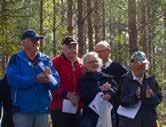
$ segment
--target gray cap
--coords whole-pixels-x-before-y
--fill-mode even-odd
[[[146,57],[146,54],[144,52],[140,51],[137,51],[133,53],[131,57],[131,61],[140,62],[146,63],[149,62]]]

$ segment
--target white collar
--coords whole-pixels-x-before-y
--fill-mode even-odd
[[[109,60],[102,65],[106,65],[103,67],[106,68],[110,66],[113,61],[111,59],[107,59]]]
[[[142,77],[138,77],[133,73],[135,72],[131,71],[133,76],[133,80],[135,80],[139,82],[141,85],[144,77],[144,74]]]

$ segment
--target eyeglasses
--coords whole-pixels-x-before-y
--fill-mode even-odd
[[[31,38],[31,40],[34,44],[38,43],[39,40],[32,40]]]
[[[142,61],[136,61],[137,66],[138,65],[142,65],[146,64],[146,62]]]
[[[87,63],[98,63],[98,61],[96,60],[92,61],[88,61]]]
[[[108,50],[106,49],[102,50],[98,50],[96,51],[97,53],[106,52]]]

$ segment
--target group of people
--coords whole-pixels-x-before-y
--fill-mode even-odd
[[[131,57],[128,69],[111,59],[111,48],[108,42],[104,41],[101,41],[95,45],[95,50],[85,54],[82,59],[78,57],[78,42],[72,36],[66,36],[62,42],[62,50],[60,55],[52,59],[45,54],[39,51],[40,41],[44,37],[39,35],[36,31],[29,29],[22,34],[21,42],[23,49],[12,56],[9,61],[6,73],[7,84],[9,85],[11,102],[11,107],[13,126],[16,127],[48,127],[48,115],[51,114],[52,127],[132,127],[157,127],[156,119],[157,120],[156,106],[162,101],[161,89],[153,76],[148,75],[147,71],[148,71],[149,62],[146,57],[145,53],[141,51],[135,51]],[[97,108],[92,104],[99,94],[100,98],[108,107],[106,111],[107,116],[111,116],[107,120],[111,125],[104,126],[99,122],[105,114],[101,116],[96,112]],[[128,114],[134,108],[135,115],[131,118]],[[127,112],[125,114],[122,108]],[[1,127],[7,126],[5,125]]]

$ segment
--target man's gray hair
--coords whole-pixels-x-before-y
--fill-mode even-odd
[[[103,40],[101,41],[96,44],[96,46],[101,45],[105,47],[110,49],[111,48],[109,43],[107,41]]]

